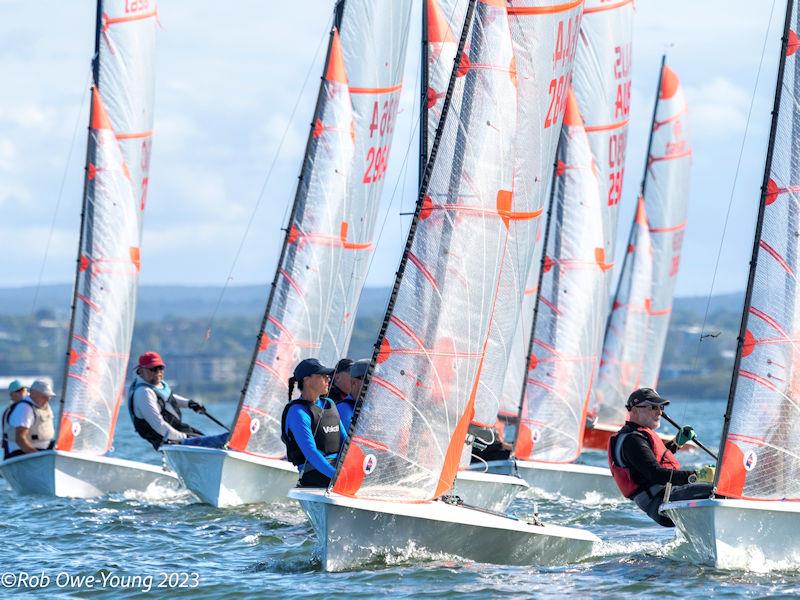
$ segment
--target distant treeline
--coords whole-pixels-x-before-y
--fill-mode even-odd
[[[217,357],[225,360],[230,382],[198,385],[194,393],[208,392],[235,397],[240,390],[258,333],[267,292],[266,286],[228,287],[220,302],[221,288],[169,286],[141,286],[132,353],[133,357],[148,349],[156,349],[166,355],[203,358],[207,361]],[[676,299],[666,346],[659,388],[663,393],[677,397],[721,398],[727,396],[742,302],[742,294],[728,294],[706,298],[689,297]],[[49,374],[58,382],[62,376],[68,314],[71,291],[68,285],[41,286],[37,294],[34,288],[0,288],[0,375]],[[389,294],[389,288],[369,288],[364,290],[357,317],[349,354],[353,358],[369,357],[384,314]],[[705,329],[700,333],[705,318]]]

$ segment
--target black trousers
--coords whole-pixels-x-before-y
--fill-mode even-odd
[[[307,464],[298,482],[297,487],[302,487],[327,488],[331,482],[330,478],[324,475],[315,469],[311,468]]]
[[[673,487],[670,496],[669,500],[673,501],[710,498],[714,485],[706,483],[695,483],[681,486]],[[635,500],[636,504],[655,522],[664,527],[674,527],[673,521],[664,515],[659,514],[658,510],[664,499],[664,488],[659,493],[655,494],[651,499],[645,498],[639,501]]]

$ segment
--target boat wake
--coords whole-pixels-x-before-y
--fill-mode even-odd
[[[788,547],[786,558],[778,561],[768,559],[761,548],[757,545],[741,546],[734,547],[717,539],[717,570],[727,571],[731,570],[742,571],[758,575],[784,571],[797,571],[800,560],[800,555],[793,553]],[[705,556],[697,551],[696,547],[678,530],[674,542],[670,546],[668,557],[677,561],[689,562],[696,565],[706,567],[710,564]]]
[[[144,491],[136,490],[128,490],[118,495],[125,500],[151,504],[167,505],[172,504],[185,504],[193,501],[195,497],[190,491],[180,485],[177,481],[173,482],[161,482],[157,481],[150,484]]]

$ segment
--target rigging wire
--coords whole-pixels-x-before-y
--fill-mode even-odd
[[[761,74],[770,33],[775,5],[775,0],[773,0],[771,6],[763,41],[761,54],[748,110],[746,122],[736,166],[726,213],[723,223],[723,228],[718,247],[711,283],[707,297],[706,304],[700,335],[696,344],[696,349],[692,369],[696,371],[699,360],[700,349],[702,341],[708,337],[716,339],[720,332],[706,335],[706,326],[723,247],[731,212],[737,185],[746,141],[749,130],[752,114]],[[687,405],[684,404],[681,422],[685,419]]]
[[[31,316],[33,316],[37,305],[39,293],[41,288],[44,270],[49,256],[49,251],[55,228],[58,214],[69,169],[81,118],[86,101],[87,93],[90,88],[89,84],[92,77],[91,68],[83,87],[83,93],[73,129],[72,136],[62,176],[60,183],[55,207],[52,218],[38,275],[31,307]]]
[[[281,153],[282,148],[290,130],[300,103],[309,81],[312,72],[317,66],[319,54],[324,42],[329,35],[332,24],[333,17],[331,17],[320,39],[312,59],[282,135],[264,179],[252,210],[224,284],[212,313],[202,341],[198,350],[207,343],[211,336],[214,321],[221,305],[228,287],[233,278],[233,274],[262,201],[268,184]],[[292,193],[289,200],[286,204],[281,224],[285,222],[289,207],[292,203],[291,199]]]

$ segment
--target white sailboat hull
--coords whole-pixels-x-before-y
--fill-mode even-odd
[[[571,463],[563,464],[557,464],[518,460],[489,461],[487,465],[490,473],[510,474],[515,472],[530,485],[531,489],[553,495],[557,494],[563,497],[579,500],[585,499],[590,495],[598,494],[605,498],[620,498],[621,496],[608,468]],[[516,472],[513,466],[516,461]]]
[[[287,461],[259,457],[232,450],[178,445],[169,445],[161,448],[170,466],[176,473],[185,486],[203,502],[216,507],[232,507],[246,504],[284,501],[289,490],[295,486],[298,480],[298,473],[296,467]]]
[[[0,473],[17,493],[24,495],[44,495],[60,497],[89,498],[130,491],[146,492],[156,486],[178,490],[179,482],[175,475],[158,466],[134,461],[104,456],[90,456],[56,450],[49,450],[11,458],[0,463]]]
[[[800,563],[800,503],[776,501],[751,501],[720,499],[703,499],[664,503],[659,511],[671,519],[689,543],[688,559],[693,562],[707,564],[724,569],[762,570],[766,568],[796,568]]]
[[[450,505],[440,501],[417,503],[397,503],[349,498],[334,494],[327,494],[325,489],[293,489],[288,496],[298,500],[311,521],[318,539],[322,568],[326,571],[338,571],[354,568],[381,555],[412,550],[455,555],[479,562],[509,565],[544,565],[572,563],[588,556],[599,539],[591,533],[577,529],[554,526],[538,526],[469,508]]]
[[[510,504],[519,493],[526,491],[529,487],[528,483],[519,477],[503,474],[487,473],[467,470],[458,472],[454,485],[453,493],[462,499],[464,504],[498,512],[505,512]]]

